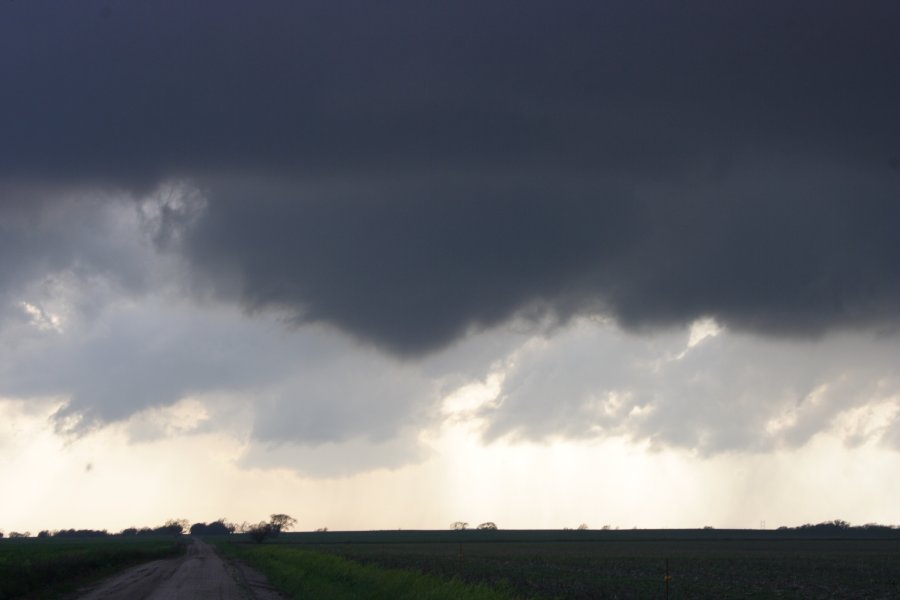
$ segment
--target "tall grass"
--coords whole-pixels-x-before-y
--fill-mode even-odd
[[[370,565],[363,565],[341,557],[278,545],[256,546],[223,542],[217,545],[223,554],[237,557],[265,574],[273,585],[297,598],[311,598],[382,600],[508,600],[518,597],[506,590],[496,589],[483,584],[470,584],[457,579],[445,579],[408,570],[386,569]]]

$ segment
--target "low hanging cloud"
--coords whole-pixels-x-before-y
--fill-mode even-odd
[[[487,329],[517,315],[566,320],[574,314],[604,312],[632,330],[681,324],[709,315],[730,328],[785,336],[819,335],[834,329],[895,328],[900,304],[900,243],[891,225],[900,219],[898,152],[898,4],[883,0],[859,8],[836,2],[645,5],[579,2],[551,8],[541,3],[369,6],[319,2],[261,7],[226,1],[213,14],[182,4],[16,3],[3,7],[0,62],[11,76],[0,104],[0,174],[5,202],[21,202],[23,186],[78,187],[144,198],[181,181],[200,192],[202,209],[158,213],[156,241],[192,265],[191,293],[212,294],[250,309],[287,311],[297,323],[324,322],[403,357],[438,350],[474,330]],[[19,268],[6,265],[1,287],[9,286]]]
[[[900,258],[900,247],[891,225],[900,219],[900,206],[886,177],[881,182],[842,173],[836,176],[800,168],[789,174],[771,172],[769,167],[748,169],[714,185],[677,183],[630,194],[598,183],[579,189],[571,182],[453,182],[434,190],[434,183],[408,187],[384,182],[286,191],[259,184],[252,207],[240,189],[214,190],[208,210],[182,246],[199,280],[252,310],[271,308],[288,311],[297,322],[325,322],[405,357],[442,347],[472,331],[489,328],[518,315],[553,316],[564,321],[578,313],[608,313],[630,330],[683,325],[706,315],[733,329],[786,337],[814,337],[835,329],[895,329],[900,311],[900,279],[894,266]]]
[[[900,385],[894,373],[897,336],[834,332],[816,340],[806,338],[776,339],[728,331],[715,335],[716,326],[677,328],[639,334],[621,329],[610,320],[576,320],[565,326],[525,316],[481,334],[471,334],[417,361],[400,361],[318,326],[288,327],[279,315],[245,315],[231,305],[185,296],[181,287],[164,287],[152,292],[118,284],[117,269],[85,275],[66,266],[51,285],[17,287],[21,319],[6,319],[0,356],[0,397],[53,398],[67,402],[54,419],[58,426],[76,434],[104,424],[138,419],[147,411],[195,399],[207,415],[197,431],[225,429],[250,441],[241,464],[247,467],[289,467],[309,475],[326,477],[406,464],[427,456],[414,432],[439,423],[438,401],[465,383],[502,373],[498,399],[478,412],[487,442],[502,437],[533,440],[624,437],[658,446],[688,448],[705,454],[801,446],[818,433],[841,425],[848,444],[882,437],[891,444]],[[104,242],[121,244],[121,256],[140,256],[124,264],[145,265],[144,279],[189,280],[171,261],[171,246],[161,252],[154,210],[127,202],[103,206],[118,217],[107,224],[117,231]],[[206,212],[184,232],[193,237],[209,216]],[[133,431],[136,440],[166,433],[160,433]]]

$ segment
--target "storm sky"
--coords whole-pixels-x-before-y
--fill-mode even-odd
[[[172,517],[253,519],[275,512],[296,513],[302,527],[440,527],[471,514],[521,527],[571,525],[583,521],[649,526],[756,526],[760,519],[900,522],[888,478],[900,465],[900,8],[895,0],[865,2],[467,2],[37,2],[6,2],[0,10],[0,399],[0,476],[22,481],[19,499],[0,498],[0,528],[119,527]],[[670,504],[637,503],[664,480],[675,486]],[[50,502],[65,489],[82,495],[66,509]],[[141,484],[156,501],[143,506],[130,496]],[[113,508],[93,513],[99,496]]]

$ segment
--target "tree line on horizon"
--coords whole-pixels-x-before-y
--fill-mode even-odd
[[[250,524],[246,522],[239,524],[228,522],[224,517],[208,523],[200,522],[192,524],[186,519],[171,519],[156,527],[128,527],[117,533],[112,533],[107,530],[81,529],[41,530],[35,537],[40,538],[88,538],[175,535],[189,534],[194,535],[226,535],[234,533],[247,533],[256,541],[275,536],[289,529],[296,523],[296,519],[284,514],[272,514],[269,521],[264,521],[257,524]],[[31,532],[11,531],[7,536],[0,530],[0,538],[20,539],[32,537]]]
[[[851,530],[860,531],[881,531],[894,530],[898,529],[898,525],[887,525],[875,523],[868,523],[855,526],[844,520],[837,519],[835,520],[822,522],[815,524],[808,523],[793,527],[781,526],[776,529],[780,531],[788,530],[793,531],[847,531]]]
[[[111,533],[106,530],[79,529],[41,530],[35,538],[82,538],[118,536],[181,535],[187,533],[194,535],[228,535],[236,533],[248,534],[253,541],[261,542],[290,529],[296,524],[296,519],[286,514],[271,514],[269,520],[253,524],[245,522],[238,524],[230,522],[223,517],[209,523],[199,522],[192,524],[186,519],[171,519],[157,527],[129,527],[117,533]],[[807,523],[796,526],[780,526],[775,531],[840,532],[847,531],[870,532],[899,530],[900,526],[875,523],[868,523],[861,525],[851,525],[848,521],[836,519],[813,524]],[[7,535],[0,529],[0,538],[19,539],[32,537],[30,532],[11,531]],[[469,530],[469,522],[456,521],[450,524],[450,528],[457,531]],[[475,529],[492,531],[499,529],[494,522],[486,522],[478,525]],[[576,530],[586,531],[589,527],[583,522]],[[328,532],[328,527],[315,530],[319,532]],[[715,529],[707,526],[702,529]],[[610,526],[603,526],[604,531]]]

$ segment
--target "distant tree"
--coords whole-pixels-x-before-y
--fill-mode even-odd
[[[150,534],[163,535],[180,535],[185,532],[183,526],[179,523],[168,523],[164,525],[151,530]]]
[[[233,522],[224,520],[225,519],[220,519],[221,522],[228,528],[230,533],[234,533],[238,531],[238,529],[239,525]]]
[[[190,524],[186,519],[170,519],[163,525],[153,528],[145,527],[135,530],[133,527],[123,531],[121,535],[136,535],[140,536],[151,535],[181,535],[187,530]]]
[[[822,522],[816,524],[806,523],[796,527],[779,527],[779,529],[807,531],[826,532],[824,533],[854,529],[860,529],[857,527],[852,527],[850,523],[844,520],[837,519],[835,520]]]
[[[245,531],[255,543],[261,543],[266,539],[270,537],[276,537],[283,531],[290,529],[296,523],[296,519],[286,514],[271,514],[269,522],[261,522],[256,525],[248,527]]]
[[[497,525],[493,522],[485,522],[478,525],[476,529],[483,530],[498,530]]]
[[[261,522],[256,525],[249,527],[246,532],[254,543],[262,543],[267,538],[273,535],[272,524],[265,522]]]
[[[209,525],[220,534],[230,534],[234,533],[235,529],[235,524],[225,521],[225,519],[220,519]]]
[[[53,533],[53,537],[58,538],[81,538],[100,537],[104,537],[108,535],[107,530],[97,530],[83,529],[79,530],[73,529],[69,529],[65,530],[60,530]]]
[[[41,530],[37,535],[38,538],[49,538],[51,535],[50,531],[46,530]]]
[[[203,523],[196,523],[191,526],[189,531],[193,535],[225,535],[233,533],[236,527],[230,523],[226,523],[224,519],[220,519],[209,524]]]
[[[124,536],[133,536],[138,534],[138,529],[134,527],[130,527],[122,530],[119,535]]]
[[[26,531],[27,532],[19,532],[13,531],[9,533],[9,538],[12,539],[23,538],[27,538],[31,536],[30,532]]]
[[[273,535],[277,535],[292,528],[297,523],[297,520],[286,514],[271,514],[269,523],[273,531]]]
[[[875,523],[867,523],[861,527],[868,531],[888,531],[892,529],[891,526]]]
[[[166,530],[171,532],[177,535],[182,534],[186,532],[190,526],[190,522],[186,519],[169,519],[163,526]]]
[[[3,531],[0,531],[0,538],[3,538],[5,534],[4,533]]]
[[[327,526],[325,527],[319,528],[314,531],[318,532],[326,532],[328,531],[328,527]]]
[[[456,521],[451,524],[451,529],[455,530],[456,531],[460,531],[468,529],[469,523],[460,521]]]
[[[232,524],[236,532],[241,533],[246,533],[252,526],[246,521],[241,522],[243,523],[237,524]]]
[[[850,523],[844,520],[837,519],[830,522],[832,523],[830,524],[839,529],[846,529],[850,528]]]
[[[585,531],[589,529],[589,526],[585,523],[581,523],[577,528],[577,530],[581,531]]]

